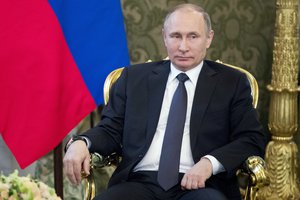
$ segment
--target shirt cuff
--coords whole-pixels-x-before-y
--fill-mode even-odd
[[[214,175],[215,175],[219,173],[224,172],[225,170],[224,166],[213,156],[209,155],[207,155],[203,157],[206,158],[212,163],[213,170],[212,168],[213,174]]]
[[[85,136],[81,136],[85,141],[87,145],[87,147],[90,151],[91,143],[90,139]]]

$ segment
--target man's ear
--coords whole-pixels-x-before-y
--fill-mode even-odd
[[[212,30],[208,33],[206,43],[206,48],[209,48],[212,42],[214,35],[214,31]]]
[[[162,29],[162,35],[164,42],[165,47],[166,45],[166,33],[163,27]]]

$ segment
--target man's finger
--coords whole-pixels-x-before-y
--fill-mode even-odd
[[[88,157],[84,160],[83,165],[83,172],[85,176],[88,176],[90,173],[90,157]]]

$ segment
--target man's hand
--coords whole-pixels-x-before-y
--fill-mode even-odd
[[[182,179],[181,183],[182,189],[186,189],[189,190],[203,188],[205,187],[205,181],[212,176],[212,165],[209,159],[205,158],[201,158],[201,160],[197,163],[189,170],[185,173]]]
[[[90,165],[90,154],[86,145],[84,141],[78,140],[71,144],[66,153],[63,160],[64,166],[64,171],[70,182],[74,184],[78,184],[80,183],[82,179],[81,174],[82,169],[87,175],[89,175]]]

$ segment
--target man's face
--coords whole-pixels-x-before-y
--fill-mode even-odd
[[[206,54],[206,49],[210,46],[213,36],[213,31],[207,32],[207,28],[205,24],[204,19],[201,13],[195,11],[187,10],[178,10],[173,13],[167,20],[164,27],[163,32],[164,41],[167,51],[170,60],[179,70],[186,71],[195,67],[203,60]]]

